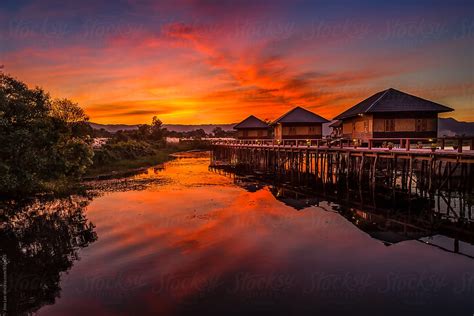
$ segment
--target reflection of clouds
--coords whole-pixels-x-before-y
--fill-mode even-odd
[[[230,185],[231,180],[208,172],[207,167],[208,160],[189,162],[184,159],[167,163],[164,170],[155,176],[160,178],[171,179],[153,189],[139,192],[128,192],[106,196],[94,202],[89,209],[95,215],[95,209],[104,205],[113,210],[113,216],[116,224],[128,222],[132,223],[138,233],[122,235],[109,221],[109,228],[104,232],[99,232],[102,240],[107,243],[101,251],[113,261],[115,257],[123,254],[112,249],[137,249],[141,256],[151,256],[154,260],[150,267],[159,271],[160,275],[187,276],[182,282],[197,280],[224,280],[225,276],[240,268],[258,271],[261,264],[277,267],[272,259],[261,257],[260,251],[261,243],[269,242],[285,226],[284,230],[290,234],[296,234],[306,222],[295,219],[290,214],[299,214],[280,204],[276,204],[272,195],[267,188],[252,194]],[[181,287],[177,293],[171,293],[175,299],[185,300],[203,289],[199,286]],[[285,256],[285,250],[295,246],[302,247],[299,241],[293,240],[282,249],[275,249],[274,256]],[[205,173],[207,183],[222,183],[218,190],[214,190],[210,187],[195,186],[195,183],[200,183]],[[158,246],[162,254],[168,253],[165,264],[159,255],[151,255]],[[196,270],[196,262],[213,262],[203,266]],[[137,218],[131,209],[136,208],[141,215]],[[154,282],[147,275],[145,283]],[[148,243],[153,243],[156,247],[145,247]],[[173,281],[168,280],[170,284],[165,286],[173,287]],[[187,175],[188,168],[195,172]],[[171,262],[182,262],[178,266]],[[143,176],[153,177],[152,173]],[[184,193],[187,199],[181,199]],[[177,171],[182,168],[180,176]]]
[[[158,286],[159,290],[158,301],[163,295],[163,287],[170,289],[179,289],[169,293],[174,299],[185,303],[195,295],[203,295],[203,286],[198,286],[214,280],[225,282],[228,288],[230,282],[234,287],[245,286],[240,290],[245,292],[245,287],[255,286],[259,289],[261,279],[265,274],[261,269],[270,265],[275,270],[279,267],[274,258],[287,257],[286,250],[304,248],[314,234],[314,227],[308,224],[314,221],[310,212],[298,213],[276,202],[268,188],[251,193],[228,185],[215,190],[193,185],[202,181],[202,172],[207,174],[207,182],[222,181],[223,177],[208,173],[207,169],[201,169],[201,163],[189,163],[184,160],[178,160],[167,164],[160,177],[175,179],[170,186],[166,184],[153,190],[129,193],[110,207],[115,210],[114,215],[119,222],[128,222],[130,207],[140,200],[140,213],[145,218],[133,219],[141,221],[136,230],[141,234],[129,235],[121,242],[121,247],[136,247],[141,244],[151,242],[160,245],[161,252],[168,254],[166,264],[157,255],[156,264],[150,266],[157,268],[161,275],[168,275],[172,280],[159,279]],[[251,301],[260,298],[274,298],[273,287],[278,285],[267,277],[263,277],[271,287],[253,294],[249,292],[242,296]],[[176,173],[178,167],[183,167],[183,174],[189,168],[195,168],[194,176],[182,180]],[[278,243],[269,258],[262,256],[261,246],[267,244]],[[252,277],[243,277],[237,280],[233,276],[233,271],[240,270],[249,271],[247,275]],[[300,235],[297,239],[282,240],[277,236],[283,232],[291,236]],[[115,205],[129,205],[123,211]],[[291,290],[294,284],[293,280],[286,290]],[[197,285],[186,287],[178,284],[189,284]],[[145,249],[143,255],[155,248]],[[178,198],[186,193],[186,200]],[[168,264],[173,262],[182,262],[178,265]],[[329,213],[321,211],[322,216]],[[295,276],[288,276],[292,281]],[[110,257],[114,253],[107,252]],[[158,204],[160,211],[155,208]],[[102,234],[104,239],[109,239]]]
[[[355,306],[369,306],[376,308],[397,305],[386,301],[386,294],[381,292],[388,287],[391,298],[396,302],[410,300],[409,296],[401,292],[421,266],[431,271],[425,276],[419,275],[421,279],[438,281],[446,274],[449,285],[427,293],[418,306],[429,309],[442,291],[449,297],[454,293],[451,289],[456,284],[464,302],[472,289],[470,276],[458,277],[472,264],[455,257],[449,257],[428,247],[408,242],[388,248],[373,239],[336,212],[336,206],[323,201],[300,212],[278,201],[267,186],[255,192],[250,192],[234,184],[234,179],[208,171],[209,158],[187,159],[169,161],[162,170],[138,175],[133,179],[162,179],[166,181],[149,186],[146,190],[113,192],[95,199],[88,208],[88,216],[97,226],[96,230],[100,238],[93,246],[85,249],[82,260],[76,264],[66,283],[61,300],[50,310],[55,314],[78,307],[92,309],[97,313],[106,314],[111,305],[123,312],[162,313],[187,312],[196,314],[196,309],[216,307],[243,313],[248,306],[256,306],[265,310],[302,307],[311,308],[349,309]],[[393,271],[392,278],[388,280],[387,271]],[[423,283],[430,289],[430,283]]]

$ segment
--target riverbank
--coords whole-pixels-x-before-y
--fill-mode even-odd
[[[126,159],[113,162],[109,164],[89,169],[83,177],[84,182],[85,181],[106,179],[130,176],[139,173],[146,171],[150,167],[158,165],[179,157],[181,157],[197,153],[207,153],[205,149],[182,150],[178,148],[165,148],[153,155],[149,155],[137,158],[138,159]]]
[[[90,180],[103,179],[112,177],[127,176],[132,174],[137,173],[151,166],[161,164],[174,158],[170,155],[175,151],[163,150],[154,155],[146,156],[135,159],[126,159],[112,162],[109,164],[96,167],[90,168],[83,177],[83,180]]]

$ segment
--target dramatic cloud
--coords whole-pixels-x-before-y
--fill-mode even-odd
[[[264,118],[274,118],[298,104],[330,118],[362,99],[380,90],[393,87],[422,96],[455,108],[454,117],[465,120],[474,120],[472,109],[473,84],[473,30],[472,3],[459,3],[420,5],[404,3],[378,5],[361,3],[356,6],[309,2],[245,1],[240,4],[234,1],[181,1],[167,2],[141,1],[137,4],[131,1],[58,5],[55,0],[0,4],[0,63],[5,66],[4,70],[33,85],[39,85],[58,97],[67,97],[81,103],[93,121],[108,123],[148,123],[153,115],[158,115],[165,123],[225,123],[236,122],[251,113]]]

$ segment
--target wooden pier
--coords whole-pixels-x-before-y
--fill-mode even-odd
[[[391,187],[397,187],[410,192],[419,188],[424,192],[456,191],[462,193],[472,193],[474,178],[474,138],[441,138],[439,139],[372,139],[363,147],[355,140],[287,139],[283,141],[267,140],[251,140],[219,141],[212,144],[211,166],[225,165],[244,168],[257,172],[262,172],[278,176],[282,175],[299,178],[303,177],[324,183],[337,183],[342,178],[352,183],[363,185],[379,183]],[[446,145],[452,143],[452,148]]]

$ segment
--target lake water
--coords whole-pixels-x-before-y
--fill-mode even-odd
[[[148,315],[187,314],[246,315],[250,313],[293,315],[307,314],[314,315],[375,315],[472,315],[474,311],[474,251],[469,236],[449,236],[421,229],[411,221],[403,225],[405,215],[391,218],[387,212],[373,216],[363,208],[345,207],[329,199],[302,195],[290,189],[264,183],[249,177],[237,177],[208,169],[209,157],[178,158],[161,168],[150,168],[147,173],[124,180],[104,182],[102,190],[90,197],[75,197],[24,205],[10,205],[4,209],[23,209],[18,215],[8,217],[1,245],[4,274],[2,280],[8,288],[3,297],[3,308],[13,315],[35,310],[41,315]]]

